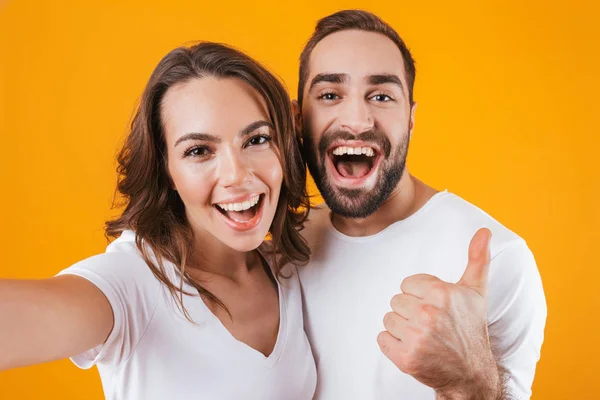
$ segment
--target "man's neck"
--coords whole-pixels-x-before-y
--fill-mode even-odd
[[[380,232],[395,222],[406,219],[420,209],[438,191],[428,186],[411,175],[405,170],[402,177],[394,190],[385,202],[380,206],[376,212],[365,218],[359,219],[346,218],[333,213],[331,217],[333,226],[342,233],[349,236],[357,237],[373,235]]]

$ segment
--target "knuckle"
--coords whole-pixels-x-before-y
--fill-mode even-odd
[[[451,292],[447,284],[443,282],[439,282],[435,284],[432,290],[432,291],[435,297],[440,304],[440,305],[444,306],[448,305],[450,300],[451,294]]]
[[[420,329],[415,335],[413,342],[413,344],[412,351],[416,353],[420,353],[422,349],[423,349],[427,346],[426,339],[426,335],[423,329]]]
[[[377,339],[379,346],[383,354],[393,362],[400,370],[404,372],[406,365],[406,360],[405,356],[394,348],[394,343],[389,340],[389,335],[384,332],[381,332]]]
[[[390,302],[390,305],[393,310],[398,310],[404,308],[406,304],[406,300],[404,295],[400,294],[396,294],[398,295],[393,296]]]
[[[377,337],[377,341],[381,349],[384,354],[389,354],[390,350],[390,346],[389,343],[386,339],[386,337],[385,332],[381,332]]]
[[[416,274],[407,277],[403,280],[401,284],[401,288],[402,292],[406,292],[406,289],[409,289],[410,286],[417,284],[425,279],[426,275],[424,274]]]
[[[389,304],[392,309],[394,309],[395,305],[396,303],[397,305],[397,296],[399,295],[394,295],[391,299]]]
[[[389,312],[384,315],[383,322],[387,330],[393,329],[396,326],[395,313],[391,312]]]
[[[420,306],[420,312],[421,320],[424,324],[425,328],[431,329],[437,326],[437,322],[439,317],[439,309],[431,304],[424,304]]]
[[[419,311],[422,316],[426,318],[434,318],[437,313],[437,308],[431,304],[421,304],[419,307]]]
[[[401,283],[400,288],[402,292],[406,292],[407,291],[407,287],[411,284],[412,277],[407,277],[409,278],[405,278]]]

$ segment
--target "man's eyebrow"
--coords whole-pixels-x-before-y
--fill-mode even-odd
[[[259,120],[250,124],[246,127],[240,131],[240,136],[245,136],[251,133],[255,130],[259,128],[264,126],[268,126],[271,130],[275,130],[274,129],[273,125],[269,122],[264,120]]]
[[[371,85],[379,85],[391,83],[396,85],[400,87],[404,92],[404,87],[401,80],[397,75],[393,74],[378,74],[374,75],[367,76],[367,82]]]
[[[322,82],[326,82],[330,83],[339,84],[346,83],[349,79],[349,75],[342,73],[324,73],[322,74],[317,74],[312,80],[309,88],[309,92],[311,92],[314,86]]]
[[[184,135],[178,139],[175,143],[174,147],[185,141],[192,140],[199,140],[212,142],[219,143],[222,141],[221,138],[216,136],[204,133],[197,133],[193,132],[195,133],[189,133]]]

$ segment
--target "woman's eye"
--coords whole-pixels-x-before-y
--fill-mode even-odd
[[[184,153],[184,157],[202,157],[206,156],[210,154],[210,150],[206,147],[193,147],[189,149]]]
[[[247,145],[253,146],[265,144],[271,140],[271,137],[270,137],[266,135],[259,135],[252,137],[247,143]]]
[[[371,99],[379,102],[387,102],[393,100],[391,97],[385,94],[378,94],[371,97]]]
[[[339,97],[337,94],[333,93],[329,92],[331,93],[325,93],[319,96],[319,99],[324,100],[335,100],[339,98]]]

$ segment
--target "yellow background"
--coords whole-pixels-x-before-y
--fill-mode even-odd
[[[0,209],[2,220],[0,277],[42,278],[52,275],[80,259],[104,250],[103,224],[108,216],[116,179],[114,159],[141,91],[154,66],[168,50],[196,39],[220,41],[240,47],[278,73],[294,94],[297,86],[297,58],[317,19],[341,8],[363,7],[375,12],[392,24],[410,45],[418,64],[416,96],[419,106],[409,162],[412,173],[439,189],[447,188],[478,205],[525,238],[536,255],[546,291],[549,310],[546,337],[534,386],[534,399],[600,399],[598,383],[600,352],[597,288],[600,277],[598,257],[600,214],[598,205],[600,112],[600,12],[596,1],[386,1],[306,1],[295,3],[247,1],[89,1],[81,2],[0,0]],[[62,361],[0,373],[0,399],[102,399],[101,384],[96,370],[80,371],[68,361]]]

